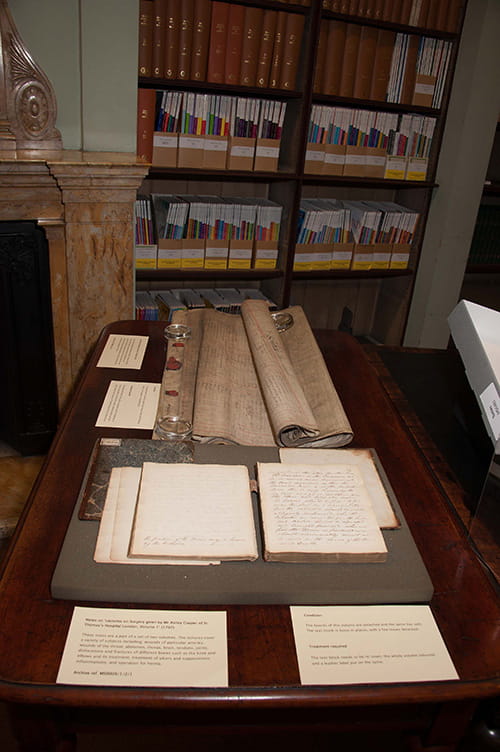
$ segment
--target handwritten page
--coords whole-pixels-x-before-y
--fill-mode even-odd
[[[388,605],[376,606],[330,606],[310,607],[294,606],[290,607],[301,680],[302,684],[322,685],[450,680],[459,678],[433,616],[429,607],[422,605],[396,606]]]
[[[149,339],[147,336],[131,335],[110,334],[107,340],[96,367],[141,369],[144,355]]]
[[[281,463],[318,464],[354,464],[359,467],[380,527],[386,529],[399,527],[400,523],[395,514],[390,500],[374,461],[373,451],[368,448],[347,448],[337,449],[279,448]]]
[[[143,556],[140,560],[130,557],[128,553],[138,492],[141,478],[141,467],[118,467],[112,469],[98,533],[94,555],[94,560],[98,563],[130,564],[135,565],[201,565],[218,564],[218,561],[184,560],[154,557],[148,558]]]
[[[160,383],[119,381],[111,380],[105,398],[96,422],[97,427],[135,428],[140,429],[153,429],[155,422],[160,392]]]
[[[171,558],[240,559],[255,560],[258,553],[248,471],[246,466],[233,465],[144,463],[143,467],[129,554],[133,556],[165,556]]]
[[[387,549],[359,469],[351,465],[290,465],[275,463],[258,463],[259,490],[264,533],[265,550],[264,559],[271,561],[385,561],[387,554]]]
[[[226,613],[221,611],[163,611],[154,610],[75,607],[56,681],[62,684],[147,687],[213,687],[228,686]]]

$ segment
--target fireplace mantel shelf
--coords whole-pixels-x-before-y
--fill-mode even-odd
[[[134,262],[133,212],[137,191],[148,169],[148,164],[138,159],[135,154],[116,152],[89,152],[64,150],[37,152],[24,151],[0,155],[0,218],[7,221],[33,220],[44,228],[49,246],[52,309],[59,406],[63,406],[102,328],[112,321],[133,318]]]

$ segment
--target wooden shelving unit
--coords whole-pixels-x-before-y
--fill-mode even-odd
[[[154,78],[139,78],[139,88],[177,89],[286,100],[287,105],[278,172],[210,171],[152,167],[140,193],[219,193],[223,195],[262,196],[279,202],[284,208],[279,248],[278,269],[274,272],[253,270],[246,272],[222,271],[215,272],[180,270],[142,270],[137,272],[138,289],[198,284],[236,287],[237,281],[258,286],[281,307],[296,302],[303,306],[312,325],[336,328],[346,308],[352,313],[353,332],[389,344],[401,344],[413,288],[432,192],[437,189],[435,176],[465,8],[463,2],[456,33],[340,14],[323,9],[321,0],[311,0],[310,7],[254,0],[250,3],[241,0],[240,4],[304,14],[304,28],[296,90],[266,89]],[[440,109],[314,94],[313,83],[321,19],[337,20],[451,41],[452,49]],[[308,174],[304,170],[308,126],[313,103],[392,112],[409,112],[436,117],[436,124],[426,181],[393,180]],[[299,272],[292,270],[300,197],[334,197],[344,199],[369,199],[393,201],[418,211],[421,217],[410,257],[409,268],[405,270],[335,271]]]

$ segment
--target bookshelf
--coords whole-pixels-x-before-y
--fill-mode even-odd
[[[305,5],[254,0],[227,4],[291,14],[301,18],[302,36],[295,84],[286,88],[253,86],[147,75],[139,75],[139,90],[187,92],[285,102],[286,108],[277,170],[240,170],[152,165],[140,191],[141,195],[166,194],[197,194],[269,199],[283,206],[278,258],[275,269],[222,270],[196,269],[137,269],[136,274],[137,290],[187,286],[256,286],[282,306],[297,302],[303,306],[313,326],[336,328],[347,325],[354,333],[389,344],[401,344],[412,293],[432,193],[437,187],[435,175],[458,47],[465,3],[435,3],[431,6],[442,13],[430,17],[430,24],[419,25],[415,10],[426,3],[396,3],[400,13],[406,12],[405,23],[395,16],[375,17],[376,3],[357,3],[358,15],[329,10],[335,4],[314,0]],[[325,93],[317,84],[319,66],[325,66],[319,43],[323,27],[331,23],[342,24],[363,33],[368,29],[378,34],[383,31],[407,40],[424,38],[447,48],[447,70],[442,79],[439,107],[407,100],[391,101]],[[294,270],[295,245],[301,198],[352,201],[390,201],[418,212],[420,217],[406,267],[397,269],[332,269]],[[413,179],[356,174],[331,175],[311,171],[307,160],[311,115],[314,106],[348,109],[358,113],[381,113],[402,117],[410,114],[434,120],[434,129],[425,174]],[[143,0],[143,6],[152,10],[156,0]]]

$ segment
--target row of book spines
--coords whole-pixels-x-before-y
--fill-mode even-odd
[[[317,154],[311,153],[311,159],[323,160],[321,146],[336,145],[344,147],[371,147],[382,149],[382,153],[404,156],[429,157],[436,123],[433,117],[409,113],[401,114],[379,111],[313,105],[308,134],[308,143],[318,147]]]
[[[413,26],[454,33],[458,28],[462,4],[462,0],[322,0],[322,6],[324,10],[381,21]]]
[[[136,269],[170,269],[245,270],[276,270],[278,259],[278,241],[267,241],[255,239],[248,241],[221,241],[201,239],[184,239],[180,240],[170,239],[160,239],[157,244],[145,245],[136,245],[135,252],[135,263]]]
[[[238,136],[272,138],[280,139],[286,111],[286,103],[280,101],[223,95],[165,90],[141,96],[141,102],[146,99],[146,107],[151,108],[156,97],[155,131],[181,134]]]
[[[255,288],[174,288],[165,290],[141,291],[136,291],[136,320],[156,320],[171,321],[173,313],[180,310],[184,311],[196,308],[212,308],[229,313],[240,313],[243,300],[254,299],[262,300],[268,304],[270,310],[277,310],[276,303]]]
[[[139,26],[139,76],[198,81],[231,85],[285,89],[294,89],[304,26],[304,17],[299,14],[209,0],[141,0]]]
[[[318,244],[296,244],[292,271],[327,271],[334,270],[355,271],[388,270],[404,269],[408,268],[411,250],[411,245],[403,243],[398,244],[382,243],[363,244],[350,242],[346,243]]]
[[[435,95],[441,92],[448,65],[445,59],[438,75],[422,77],[418,69],[420,46],[426,38],[415,35],[399,35],[394,31],[333,20],[324,21],[321,25],[313,89],[313,93],[375,101],[389,101],[408,105],[439,106],[440,98]],[[396,49],[397,37],[404,37],[407,45],[403,66],[401,66],[402,57]],[[396,78],[396,72],[400,78],[397,94],[391,91],[391,81]],[[442,50],[448,50],[449,43],[439,39]]]

